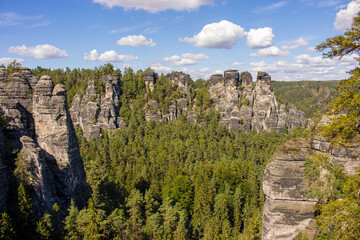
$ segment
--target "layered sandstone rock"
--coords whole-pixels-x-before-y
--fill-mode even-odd
[[[311,238],[316,234],[316,224],[314,218],[314,207],[317,201],[314,199],[307,198],[308,189],[306,180],[303,175],[304,163],[307,157],[311,156],[313,152],[308,141],[301,139],[293,139],[285,144],[276,151],[270,162],[266,167],[263,179],[263,190],[266,197],[263,213],[262,240],[289,239],[294,239],[300,232]]]
[[[83,131],[84,137],[89,140],[93,137],[99,136],[102,129],[111,130],[118,128],[124,129],[126,125],[123,119],[119,117],[120,101],[120,81],[117,76],[107,75],[101,77],[99,80],[105,84],[105,95],[98,94],[95,87],[95,79],[91,78],[89,79],[85,94],[82,99],[77,93],[73,99],[72,106],[70,109],[70,114],[75,126],[80,126]]]
[[[59,198],[54,184],[55,182],[53,174],[50,170],[46,161],[43,151],[35,141],[31,138],[27,136],[22,136],[20,140],[23,146],[21,150],[21,166],[26,175],[28,179],[28,183],[32,188],[35,194],[36,195],[32,196],[35,209],[38,210],[35,212],[45,212],[52,208],[53,204],[62,202]]]
[[[298,110],[291,104],[289,113],[285,111],[285,105],[279,105],[273,92],[270,87],[270,83],[271,79],[270,75],[264,72],[258,72],[255,90],[252,85],[252,78],[249,72],[243,72],[240,74],[235,70],[224,71],[224,75],[218,74],[210,76],[210,86],[209,91],[215,105],[215,109],[221,114],[221,123],[234,131],[241,129],[247,131],[253,129],[259,131],[269,131],[273,130],[277,131],[281,131],[284,127],[291,128],[298,126],[306,127],[306,122],[304,113]]]
[[[81,158],[77,139],[73,125],[67,108],[66,99],[66,91],[64,86],[58,83],[55,87],[50,77],[45,75],[41,77],[34,90],[33,105],[33,115],[35,122],[35,126],[38,144],[43,149],[49,166],[55,178],[61,180],[55,182],[57,191],[63,196],[65,201],[68,203],[73,196],[76,201],[84,203],[85,199],[81,194],[86,192],[88,189],[83,163]]]
[[[83,163],[79,151],[78,143],[68,111],[66,101],[66,92],[64,86],[60,85],[55,86],[49,76],[43,76],[40,80],[27,68],[22,67],[9,74],[5,68],[0,69],[0,111],[5,115],[7,122],[3,131],[9,145],[10,151],[16,150],[21,152],[23,170],[29,177],[26,184],[32,187],[32,198],[38,214],[49,211],[55,202],[59,204],[64,214],[72,197],[80,205],[86,204],[86,197],[82,194],[88,191]],[[0,209],[6,209],[8,166],[4,160],[3,138],[1,134],[0,139],[0,193]]]
[[[173,72],[166,75],[167,80],[168,79],[175,84],[177,84],[180,89],[185,93],[188,93],[189,89],[189,84],[188,86],[190,79],[190,75],[186,74],[182,72]]]
[[[308,184],[303,175],[304,163],[307,157],[317,153],[322,153],[327,155],[332,163],[343,167],[346,173],[350,175],[354,175],[360,166],[359,156],[360,152],[360,147],[359,143],[352,142],[346,146],[333,144],[327,139],[319,135],[315,135],[312,140],[294,139],[286,143],[276,151],[270,162],[266,167],[263,179],[263,190],[266,197],[263,213],[263,240],[272,239],[293,239],[300,233],[307,235],[309,239],[313,239],[314,235],[317,231],[314,213],[314,207],[318,200],[307,197],[308,189]],[[315,132],[321,126],[329,124],[331,117],[324,115],[316,127]]]

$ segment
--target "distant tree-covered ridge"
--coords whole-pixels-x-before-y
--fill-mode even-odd
[[[317,111],[324,113],[327,111],[327,106],[330,102],[337,94],[337,88],[339,81],[331,80],[333,81],[290,81],[286,82],[282,81],[272,81],[271,86],[273,89],[278,101],[282,103],[295,105],[296,108],[304,112],[307,118],[312,118]]]

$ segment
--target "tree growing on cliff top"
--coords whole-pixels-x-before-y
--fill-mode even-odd
[[[360,134],[360,67],[358,66],[350,71],[350,78],[341,81],[338,88],[339,96],[335,99],[332,102],[329,106],[329,114],[347,113],[333,119],[331,124],[329,126],[323,127],[322,132],[325,136],[330,138],[335,143],[347,143],[354,140],[359,140]],[[328,52],[323,53],[323,57],[334,58],[340,58],[340,59],[346,55],[353,54],[360,65],[360,56],[358,55],[360,52],[360,11],[354,18],[351,28],[347,30],[344,34],[336,36],[326,39],[326,41],[317,46],[316,49],[321,51],[328,50]]]

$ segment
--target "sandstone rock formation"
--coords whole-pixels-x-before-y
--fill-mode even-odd
[[[84,193],[88,191],[83,163],[79,151],[78,143],[66,103],[66,92],[64,86],[60,85],[55,86],[49,76],[43,76],[40,80],[27,68],[21,67],[11,74],[4,68],[0,68],[0,109],[8,122],[3,130],[5,137],[9,143],[10,151],[21,151],[23,170],[29,177],[26,183],[33,188],[33,201],[38,213],[48,211],[56,201],[64,212],[68,208],[71,198],[75,199],[79,205],[85,204],[86,198]],[[0,188],[0,209],[6,209],[7,178],[9,174],[9,164],[4,163],[4,151],[2,135],[0,135],[0,177],[1,181]]]
[[[120,80],[117,76],[107,75],[100,78],[101,82],[105,83],[105,95],[101,96],[95,89],[95,79],[89,79],[87,88],[82,100],[78,94],[76,94],[73,99],[72,106],[70,109],[70,114],[75,126],[79,126],[82,128],[84,136],[89,140],[94,136],[99,136],[102,129],[110,130],[118,128],[124,129],[126,126],[124,120],[119,116],[120,100],[119,102],[120,94]]]
[[[314,207],[318,200],[306,198],[308,191],[308,185],[303,175],[304,163],[307,157],[320,152],[326,154],[334,164],[342,166],[349,175],[353,175],[360,166],[359,156],[360,152],[360,147],[359,143],[353,143],[346,146],[335,146],[327,139],[316,134],[312,140],[295,139],[288,142],[277,150],[267,166],[264,173],[263,182],[263,190],[266,197],[263,213],[263,240],[274,239],[293,239],[300,233],[307,235],[309,239],[313,239],[316,230],[316,223],[314,219]],[[315,130],[324,125],[330,122],[329,116],[324,115],[317,125]]]
[[[63,196],[68,203],[73,196],[76,201],[84,203],[85,199],[83,195],[87,190],[86,178],[83,163],[81,159],[77,138],[75,132],[66,103],[66,91],[64,86],[58,83],[55,87],[50,77],[45,75],[41,77],[34,90],[33,105],[33,116],[35,121],[36,139],[39,145],[44,151],[46,159],[55,179],[61,179],[61,182],[56,182],[57,192]]]
[[[144,73],[143,78],[144,81],[147,88],[151,91],[155,90],[154,89],[154,86],[158,77],[158,76],[155,72],[151,71]]]
[[[271,79],[270,75],[264,72],[259,72],[257,78],[255,89],[253,88],[251,75],[247,72],[243,72],[239,75],[238,70],[229,70],[224,72],[224,75],[218,74],[212,75],[210,79],[210,87],[209,91],[215,105],[215,109],[219,111],[221,115],[221,123],[235,131],[238,129],[249,130],[253,129],[259,131],[267,130],[268,131],[272,130],[281,131],[284,127],[291,128],[298,126],[304,127],[306,123],[304,112],[297,110],[294,106],[290,106],[289,112],[286,112],[285,105],[279,105],[273,92],[270,87],[270,83]]]
[[[190,79],[190,75],[186,74],[182,72],[173,72],[166,75],[167,80],[168,79],[175,84],[177,84],[184,93],[188,93],[189,89],[189,84],[188,86]]]
[[[338,165],[343,167],[346,173],[350,175],[354,175],[360,166],[359,156],[360,156],[360,142],[354,142],[346,145],[336,145],[332,144],[329,140],[324,137],[319,135],[315,135],[310,144],[315,153],[326,153],[334,163]],[[318,128],[324,125],[328,125],[330,123],[331,117],[324,115],[319,122],[315,128]]]
[[[306,197],[308,192],[307,183],[303,175],[304,163],[307,157],[311,156],[312,152],[309,142],[301,139],[293,139],[278,149],[275,153],[270,162],[266,167],[263,179],[263,190],[266,197],[263,214],[262,240],[289,239],[293,239],[301,232],[305,234],[309,237],[313,237],[316,232],[316,224],[314,218],[314,207],[316,203],[316,199],[310,199]]]

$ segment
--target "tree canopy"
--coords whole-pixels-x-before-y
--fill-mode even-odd
[[[341,81],[338,88],[339,96],[333,100],[329,107],[329,114],[334,115],[339,114],[333,118],[332,123],[328,126],[322,128],[322,133],[336,143],[348,143],[354,140],[359,140],[360,134],[360,67],[356,66],[353,70],[350,71],[350,78]],[[360,59],[358,55],[360,51],[360,11],[354,18],[351,28],[347,30],[344,34],[336,36],[326,39],[326,41],[318,45],[315,49],[322,51],[328,51],[323,53],[324,57],[333,58],[340,58],[350,54],[355,54],[357,62],[360,64]]]

